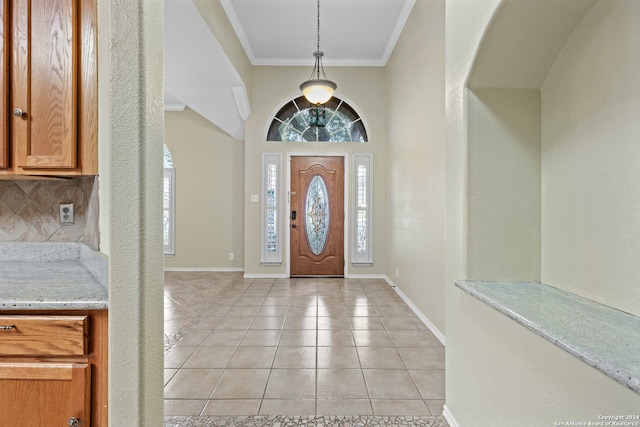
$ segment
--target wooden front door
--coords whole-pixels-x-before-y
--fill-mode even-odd
[[[291,276],[344,276],[344,158],[328,156],[300,157],[295,156],[291,158],[291,207],[290,218]]]

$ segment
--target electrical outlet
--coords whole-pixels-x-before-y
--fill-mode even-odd
[[[399,277],[400,273],[399,271],[399,267],[396,267],[396,277]]]
[[[232,252],[230,252],[229,255],[229,260],[235,260],[235,254]]]
[[[59,220],[61,225],[70,225],[74,224],[74,203],[60,203],[59,206],[60,215]]]

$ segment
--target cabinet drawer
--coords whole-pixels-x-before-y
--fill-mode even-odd
[[[88,335],[89,321],[86,315],[79,316],[19,315],[0,316],[0,356],[78,356],[88,354]]]

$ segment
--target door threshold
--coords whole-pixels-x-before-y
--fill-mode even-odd
[[[290,278],[344,278],[344,275],[290,275]]]

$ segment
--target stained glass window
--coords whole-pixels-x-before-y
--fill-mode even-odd
[[[173,164],[172,156],[167,146],[165,144],[164,147],[164,167],[167,168],[172,168],[174,167]]]
[[[308,188],[305,203],[305,211],[306,233],[308,242],[312,252],[317,256],[322,253],[326,245],[328,237],[330,216],[328,191],[325,183],[321,176],[315,175],[311,180]]]
[[[281,108],[274,118],[268,130],[267,141],[306,142],[367,142],[367,134],[364,124],[361,118],[349,104],[335,97],[331,98],[318,112],[316,106],[312,105],[303,97],[298,97]],[[323,114],[322,126],[318,126],[317,114]]]

